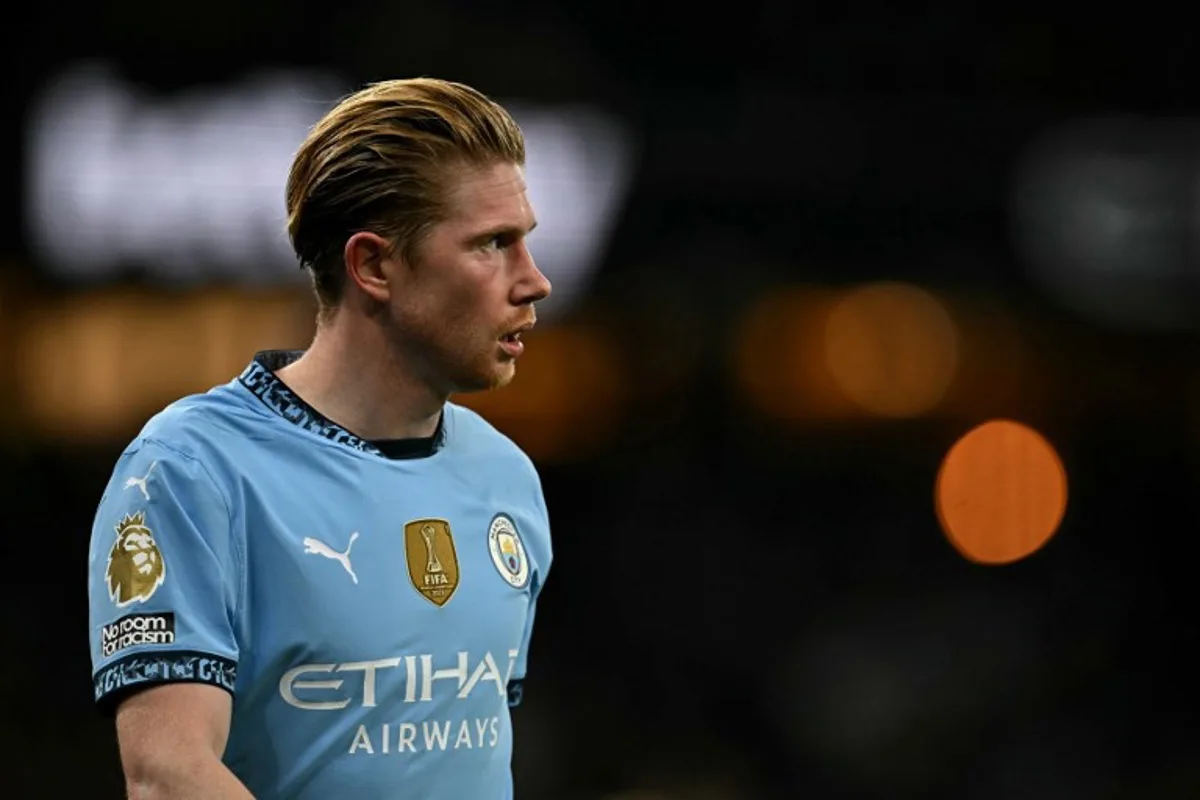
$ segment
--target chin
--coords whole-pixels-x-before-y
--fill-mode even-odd
[[[516,370],[514,362],[502,362],[494,365],[489,369],[481,370],[456,382],[456,388],[454,393],[458,394],[482,392],[501,388],[508,385],[514,378]]]
[[[490,388],[501,388],[511,383],[515,376],[516,370],[514,363],[509,363],[502,366],[496,372],[496,376]]]
[[[509,385],[515,376],[516,368],[513,361],[499,363],[490,373],[490,379],[486,387],[488,389],[497,389]]]

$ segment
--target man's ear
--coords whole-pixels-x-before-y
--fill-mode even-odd
[[[373,300],[382,303],[388,302],[392,288],[385,262],[391,257],[392,249],[389,241],[375,233],[360,231],[349,237],[344,248],[344,263],[348,278]]]

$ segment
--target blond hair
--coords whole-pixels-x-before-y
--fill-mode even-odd
[[[462,84],[437,79],[421,78],[378,82],[344,98],[315,125],[298,150],[289,173],[286,191],[289,236],[301,266],[310,272],[319,303],[325,310],[341,301],[345,283],[343,252],[348,237],[359,231],[370,231],[390,240],[398,253],[410,260],[427,231],[446,215],[445,182],[453,167],[501,162],[525,165],[525,143],[519,127],[506,110],[475,89]]]

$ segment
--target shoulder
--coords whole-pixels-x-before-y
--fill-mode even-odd
[[[476,412],[458,405],[447,404],[447,413],[452,427],[450,445],[457,455],[470,463],[472,470],[480,470],[480,478],[508,486],[508,497],[515,500],[525,524],[521,525],[522,533],[532,550],[537,563],[548,566],[551,556],[549,515],[539,473],[534,461],[513,441],[498,430]]]
[[[226,539],[235,518],[232,463],[222,452],[224,432],[221,412],[214,413],[212,399],[202,395],[180,399],[155,414],[126,446],[117,458],[98,505],[93,522],[93,541],[107,538],[114,521],[139,519],[180,548],[180,542],[214,542]],[[92,557],[101,558],[104,554],[96,550]]]
[[[152,416],[127,444],[119,457],[114,479],[121,473],[132,472],[136,476],[152,469],[158,478],[170,481],[198,481],[224,496],[227,492],[224,479],[232,466],[229,455],[246,438],[244,431],[250,409],[225,387],[219,387],[208,392],[186,396],[168,405]]]
[[[243,436],[248,421],[254,416],[251,408],[228,386],[221,386],[204,393],[188,395],[170,404],[151,417],[130,443],[131,448],[152,445],[177,452],[181,457],[203,459],[213,455]]]
[[[537,467],[531,458],[510,438],[498,430],[478,413],[461,405],[447,403],[446,408],[452,441],[451,446],[476,458],[482,457],[499,462],[509,469],[517,469],[519,474],[540,484]]]

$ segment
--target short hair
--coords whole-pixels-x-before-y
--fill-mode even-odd
[[[417,78],[376,82],[340,100],[310,131],[293,160],[286,187],[288,233],[301,267],[310,272],[319,303],[325,310],[339,303],[345,290],[344,246],[352,234],[366,230],[387,238],[404,258],[412,259],[425,234],[446,215],[445,180],[456,166],[486,166],[492,163],[525,164],[525,142],[519,126],[504,108],[470,86],[438,79]]]

